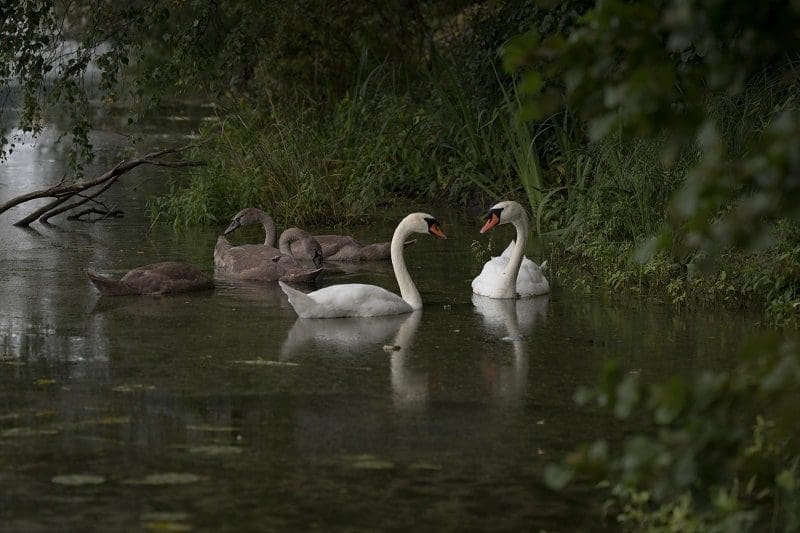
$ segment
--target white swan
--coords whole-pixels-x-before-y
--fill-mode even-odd
[[[435,218],[427,213],[412,213],[404,218],[395,229],[391,243],[391,261],[400,290],[401,297],[378,286],[362,284],[344,284],[331,286],[306,294],[290,287],[282,282],[278,282],[288,297],[289,302],[301,318],[369,317],[407,313],[422,308],[422,301],[419,292],[412,280],[405,263],[403,249],[406,238],[413,233],[429,233],[442,239],[446,238]]]
[[[492,298],[523,298],[547,294],[550,290],[549,283],[542,272],[546,267],[546,261],[540,266],[524,257],[524,253],[529,231],[527,214],[519,203],[512,201],[504,201],[496,204],[489,211],[486,222],[479,232],[484,233],[499,224],[512,223],[516,229],[517,236],[499,257],[494,257],[485,264],[481,272],[472,282],[473,293]]]

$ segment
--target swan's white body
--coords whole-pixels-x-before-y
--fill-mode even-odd
[[[422,301],[419,292],[409,274],[403,255],[403,249],[406,238],[412,233],[428,233],[445,238],[434,218],[424,213],[412,213],[403,219],[395,230],[391,243],[391,258],[394,271],[400,290],[400,296],[381,287],[363,284],[345,284],[331,286],[306,294],[280,282],[281,287],[288,297],[289,302],[301,318],[370,317],[408,313],[422,308]]]
[[[472,282],[473,293],[491,298],[525,298],[547,294],[550,290],[549,281],[543,276],[543,271],[546,266],[546,261],[540,266],[523,256],[528,235],[528,220],[524,210],[517,202],[502,202],[495,205],[490,212],[490,217],[496,212],[497,221],[490,225],[489,221],[482,231],[483,232],[498,224],[511,223],[516,227],[517,236],[500,256],[494,257],[485,264],[481,272]]]

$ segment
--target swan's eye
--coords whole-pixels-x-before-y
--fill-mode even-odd
[[[428,225],[428,232],[433,235],[440,238],[445,239],[446,236],[441,229],[438,222],[435,218],[425,218],[425,220]]]
[[[493,215],[496,215],[498,219],[500,219],[503,208],[493,208],[488,211],[486,218],[486,221],[492,219]]]

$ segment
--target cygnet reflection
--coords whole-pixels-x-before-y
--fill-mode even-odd
[[[257,302],[278,302],[286,300],[285,296],[281,290],[277,283],[253,281],[237,279],[219,275],[215,271],[214,283],[217,296],[224,295],[229,295],[241,300]]]
[[[495,338],[510,344],[512,357],[511,364],[504,364],[502,360],[497,359],[496,354],[502,354],[502,350],[493,351],[481,361],[481,371],[486,385],[496,397],[506,401],[516,401],[522,398],[527,390],[529,361],[528,347],[526,340],[534,328],[537,322],[545,318],[549,300],[547,296],[522,299],[495,299],[472,294],[472,302],[476,312],[481,316],[489,338]]]
[[[297,319],[287,335],[282,347],[280,356],[281,360],[291,359],[296,355],[314,349],[330,354],[342,354],[350,356],[361,353],[380,351],[384,345],[391,342],[392,337],[406,320],[407,315],[396,315],[364,318]]]

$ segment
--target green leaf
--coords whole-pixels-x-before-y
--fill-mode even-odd
[[[562,490],[572,479],[574,475],[574,471],[570,468],[557,464],[549,464],[545,467],[544,474],[544,480],[546,485],[553,490]]]

